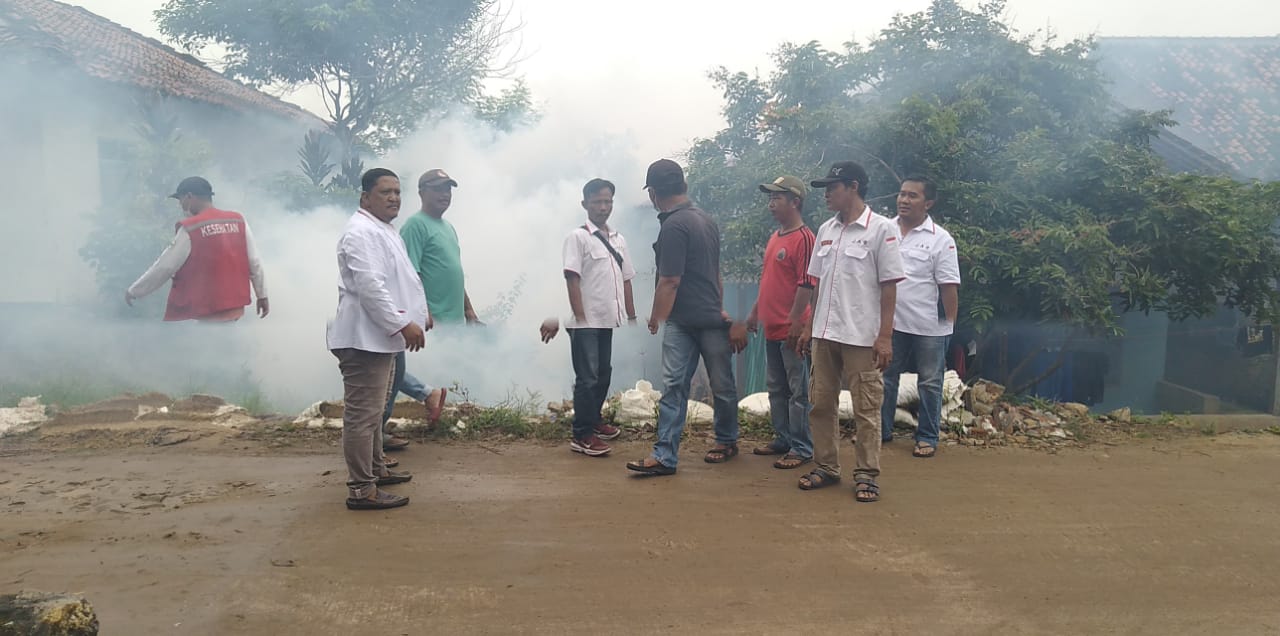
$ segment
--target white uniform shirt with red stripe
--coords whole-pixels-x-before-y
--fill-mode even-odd
[[[923,223],[902,236],[897,217],[891,221],[900,234],[900,248],[906,278],[898,284],[894,330],[910,334],[925,336],[946,336],[952,334],[954,326],[939,315],[939,286],[949,284],[959,285],[961,281],[955,242],[951,235],[927,216]]]
[[[808,274],[818,278],[817,300],[813,317],[812,337],[855,346],[871,347],[880,331],[880,284],[903,280],[904,274],[898,242],[898,231],[893,222],[867,207],[857,220],[847,225],[841,222],[838,214],[821,225],[817,233],[817,246],[809,265]]]
[[[633,279],[636,274],[629,255],[625,239],[617,232],[610,229],[606,232],[588,220],[585,226],[576,228],[566,237],[563,248],[563,270],[579,275],[585,321],[581,323],[571,316],[566,321],[566,328],[615,328],[626,324],[627,319],[625,307],[624,282]],[[599,238],[594,234],[599,231],[605,232],[612,247],[623,257],[621,266]]]

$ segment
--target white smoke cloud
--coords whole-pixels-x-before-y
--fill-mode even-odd
[[[426,383],[438,386],[462,385],[478,402],[491,403],[535,392],[548,401],[571,396],[573,376],[565,334],[545,346],[537,335],[543,317],[567,315],[567,299],[560,261],[563,237],[585,219],[580,188],[593,177],[607,178],[619,185],[612,223],[626,235],[640,275],[634,283],[638,315],[647,316],[652,294],[652,242],[657,230],[656,218],[641,187],[649,158],[639,156],[631,138],[585,129],[573,112],[551,112],[537,126],[502,134],[473,121],[454,119],[423,129],[382,160],[369,160],[366,167],[385,166],[399,173],[406,193],[397,225],[420,209],[414,185],[421,171],[442,167],[460,183],[446,216],[458,229],[468,292],[486,327],[446,325],[429,332],[426,349],[408,356],[408,369]],[[348,209],[327,208],[291,215],[274,202],[234,196],[236,208],[248,217],[266,270],[272,313],[265,321],[247,317],[233,327],[238,338],[250,344],[237,349],[270,405],[291,411],[318,399],[341,396],[341,383],[333,356],[324,348],[324,329],[337,304],[335,243],[357,202]],[[620,329],[614,340],[614,387],[623,388],[641,377],[658,375],[657,341],[640,326]],[[520,292],[508,318],[500,323],[483,313],[504,294]],[[205,362],[234,370],[235,361],[216,348],[199,356]]]

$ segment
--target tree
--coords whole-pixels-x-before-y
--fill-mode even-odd
[[[167,197],[182,178],[199,173],[208,165],[211,150],[204,141],[183,136],[169,102],[160,95],[148,95],[136,99],[138,119],[133,126],[134,136],[120,150],[125,156],[117,158],[129,169],[129,174],[120,176],[115,186],[120,190],[105,200],[92,218],[91,240],[80,249],[81,256],[95,271],[99,290],[108,307],[118,308],[122,315],[141,318],[158,318],[164,306],[164,294],[158,293],[139,300],[133,308],[126,308],[121,299],[125,290],[148,268],[159,254],[158,247],[166,245],[174,234],[174,219],[179,216],[177,202]]]
[[[341,144],[345,160],[366,150],[384,150],[408,133],[428,115],[439,114],[456,105],[474,105],[482,101],[481,80],[506,70],[494,67],[494,55],[512,31],[495,0],[237,0],[169,0],[155,13],[161,32],[186,50],[197,53],[213,43],[225,48],[225,73],[255,86],[276,85],[287,88],[310,85],[319,90],[331,121],[331,131]]]
[[[914,172],[934,177],[945,196],[934,212],[955,236],[962,255],[962,324],[984,334],[1005,320],[1060,324],[1071,333],[1120,333],[1119,317],[1125,311],[1166,311],[1173,320],[1208,315],[1222,302],[1263,321],[1280,317],[1280,256],[1272,230],[1280,213],[1280,189],[1276,184],[1242,183],[1220,176],[1170,174],[1152,148],[1152,140],[1173,126],[1168,113],[1127,112],[1113,104],[1095,60],[1092,38],[1060,42],[1050,34],[1018,35],[1003,23],[1004,0],[989,0],[968,11],[955,0],[935,0],[927,11],[899,16],[865,47],[850,43],[837,53],[814,43],[784,45],[774,54],[778,69],[768,80],[720,69],[711,75],[724,91],[727,128],[712,138],[697,141],[688,153],[691,193],[722,222],[728,276],[753,280],[772,222],[754,185],[785,171],[803,176],[822,174],[832,161],[859,160],[870,172],[871,205],[891,217],[900,178]],[[820,201],[807,204],[810,223],[828,216]]]

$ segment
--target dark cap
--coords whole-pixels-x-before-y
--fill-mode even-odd
[[[426,188],[447,184],[452,187],[457,187],[458,183],[453,179],[443,170],[438,168],[426,171],[418,178],[418,186],[419,190]]]
[[[767,184],[760,184],[759,189],[763,192],[769,193],[778,192],[789,192],[799,197],[804,198],[807,192],[803,182],[797,177],[789,175],[785,175],[779,177],[772,182]]]
[[[865,169],[856,162],[846,161],[833,163],[826,177],[811,181],[811,186],[815,188],[825,188],[833,183],[855,181],[859,184],[860,191],[866,187],[868,178]]]
[[[170,197],[177,199],[185,195],[190,194],[201,197],[211,198],[214,194],[210,183],[204,178],[197,176],[192,176],[182,180]]]
[[[654,162],[648,167],[644,189],[659,186],[677,186],[684,183],[684,173],[679,164],[669,159],[661,159]]]

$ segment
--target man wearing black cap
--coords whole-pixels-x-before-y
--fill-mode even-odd
[[[882,372],[892,360],[892,339],[897,283],[905,277],[897,242],[899,234],[892,221],[874,213],[865,202],[868,177],[864,169],[855,162],[836,162],[826,177],[810,182],[814,188],[824,188],[827,207],[837,214],[818,228],[817,245],[807,273],[817,279],[817,293],[811,317],[806,321],[793,310],[790,337],[799,352],[807,351],[812,337],[811,425],[816,469],[800,479],[800,489],[811,490],[832,485],[840,481],[838,403],[841,388],[847,388],[852,395],[856,436],[854,477],[856,501],[873,502],[879,498],[880,409],[883,398]],[[801,288],[797,294],[808,304],[813,290]]]
[[[243,316],[245,306],[251,303],[249,288],[251,283],[257,299],[257,313],[265,318],[269,311],[263,271],[249,228],[240,213],[215,209],[212,204],[213,190],[208,181],[200,177],[190,177],[183,180],[170,197],[176,199],[187,217],[176,224],[174,238],[158,259],[124,294],[127,305],[155,291],[167,281],[172,279],[164,320],[234,321]]]
[[[736,389],[730,355],[745,347],[746,325],[733,325],[723,310],[720,270],[720,233],[713,219],[689,200],[683,170],[674,161],[662,159],[649,166],[645,185],[662,225],[655,246],[658,280],[648,327],[654,335],[665,322],[663,337],[663,390],[659,405],[657,437],[651,457],[627,463],[627,469],[649,475],[668,475],[676,473],[679,442],[685,423],[691,382],[700,356],[706,367],[714,399],[714,426],[716,442],[703,459],[709,463],[722,463],[738,455],[739,428]]]

